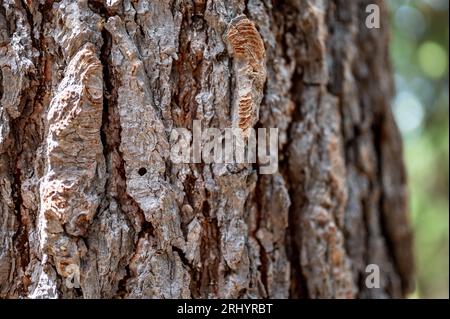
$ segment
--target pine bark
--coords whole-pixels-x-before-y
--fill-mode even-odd
[[[411,232],[408,220],[407,191],[401,139],[390,110],[393,87],[388,50],[389,36],[386,11],[382,1],[304,0],[232,0],[222,1],[200,0],[60,0],[0,0],[0,298],[400,298],[413,289],[413,264]],[[168,156],[170,130],[176,127],[192,128],[192,120],[201,120],[202,127],[230,128],[237,85],[233,56],[226,44],[226,32],[231,20],[244,14],[256,27],[264,43],[266,76],[255,127],[279,128],[279,170],[273,175],[261,175],[257,164],[238,166],[219,164],[173,164]],[[366,6],[374,2],[382,8],[380,29],[365,28]],[[381,287],[370,289],[365,286],[366,265],[377,264],[381,271]],[[80,269],[79,288],[67,286],[73,265]]]

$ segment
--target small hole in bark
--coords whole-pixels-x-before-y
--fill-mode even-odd
[[[140,169],[139,167],[138,173],[141,177],[142,176],[146,174],[147,172],[146,168],[142,167]]]

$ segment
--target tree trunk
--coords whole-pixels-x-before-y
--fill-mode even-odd
[[[413,265],[411,233],[407,216],[407,196],[401,140],[390,110],[393,84],[389,63],[387,13],[381,1],[307,0],[288,1],[122,0],[39,0],[0,0],[0,298],[379,298],[404,296],[413,286]],[[200,120],[202,127],[230,128],[246,82],[252,102],[251,127],[279,128],[279,164],[277,173],[261,175],[258,164],[231,165],[198,163],[176,164],[170,160],[170,131],[178,127],[192,128],[193,120]],[[369,29],[365,26],[366,6],[375,1],[381,8],[381,29]],[[380,288],[366,286],[366,265],[377,264],[380,270]],[[237,17],[249,25],[247,29],[234,26]],[[236,30],[234,42],[228,31],[232,24]],[[235,43],[245,46],[241,56]],[[247,67],[258,73],[245,73]]]

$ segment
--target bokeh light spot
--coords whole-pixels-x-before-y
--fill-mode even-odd
[[[422,123],[424,116],[424,110],[422,105],[419,99],[412,93],[408,91],[403,91],[396,96],[394,103],[394,114],[398,125],[403,135],[407,135],[413,133],[419,129]]]
[[[419,47],[418,54],[418,61],[421,68],[424,73],[430,78],[437,79],[441,77],[446,73],[448,64],[446,52],[440,45],[434,42],[429,41],[424,43]]]

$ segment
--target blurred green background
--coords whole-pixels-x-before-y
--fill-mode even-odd
[[[416,291],[410,296],[414,298],[449,298],[449,229],[449,204],[448,200],[449,164],[449,112],[448,75],[448,59],[449,31],[448,20],[449,0],[387,0],[391,15],[391,55],[395,71],[396,93],[393,108],[396,120],[404,138],[405,146],[405,158],[409,179],[411,217],[415,233],[415,242],[417,273]]]

